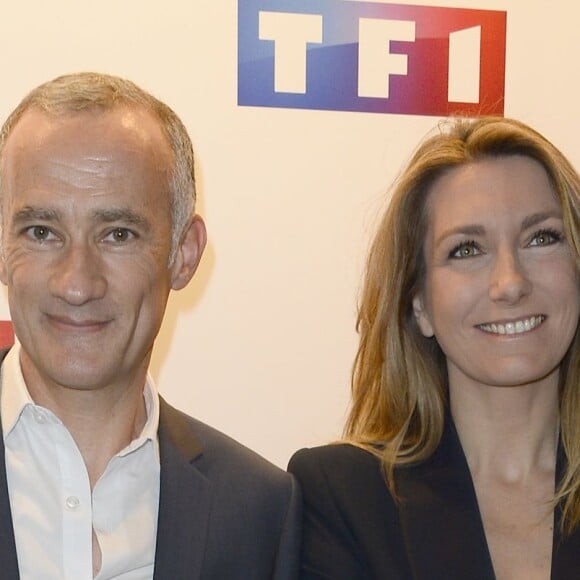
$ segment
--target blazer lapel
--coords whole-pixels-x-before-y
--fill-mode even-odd
[[[401,523],[414,580],[447,580],[451,578],[468,578],[472,580],[494,580],[495,576],[477,503],[475,492],[467,463],[451,418],[447,416],[445,431],[438,449],[430,459],[415,466],[399,469],[396,473],[396,483],[401,499]]]
[[[16,548],[10,504],[6,471],[5,450],[2,426],[0,421],[0,564],[2,570],[0,574],[2,577],[11,580],[19,580],[19,573]],[[0,350],[0,364],[1,364],[9,349]]]
[[[0,574],[2,578],[13,580],[19,580],[19,573],[16,548],[10,504],[7,482],[6,471],[4,441],[2,435],[1,425],[0,428],[0,561],[2,570]]]
[[[562,513],[560,507],[557,507],[555,513],[552,558],[552,563],[551,580],[577,580],[579,576],[580,564],[580,528],[577,528],[571,535],[564,537],[560,534]],[[558,448],[558,454],[556,470],[556,485],[560,482],[564,476],[566,464],[566,459],[563,447],[560,440]]]
[[[573,534],[565,538],[561,538],[559,534],[555,533],[553,554],[552,559],[552,572],[551,576],[552,580],[577,580],[580,573],[580,529],[576,529]],[[555,532],[557,532],[558,528],[556,523],[555,528]]]
[[[191,464],[202,452],[201,444],[193,434],[185,416],[160,399],[160,415],[159,440],[161,473],[160,478],[160,496],[154,580],[195,580],[200,578],[202,569],[211,504],[211,484],[203,474]]]

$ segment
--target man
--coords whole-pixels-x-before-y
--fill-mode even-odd
[[[9,117],[0,133],[0,173],[2,224],[0,279],[6,286],[17,341],[3,360],[0,405],[3,438],[0,447],[0,578],[33,580],[136,579],[176,580],[181,579],[250,580],[294,578],[297,568],[299,495],[292,478],[225,436],[174,409],[159,398],[147,370],[154,341],[161,324],[169,291],[185,288],[195,272],[206,241],[205,225],[194,212],[193,156],[187,131],[172,110],[128,81],[105,75],[85,73],[57,78],[33,90]]]

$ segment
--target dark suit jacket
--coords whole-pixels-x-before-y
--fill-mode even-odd
[[[401,497],[400,503],[394,502],[386,486],[379,460],[367,451],[345,444],[327,446],[298,452],[291,461],[288,469],[298,477],[304,497],[304,511],[302,580],[494,580],[494,574],[472,481],[465,457],[453,425],[449,422],[440,445],[435,453],[429,460],[412,467],[398,469],[395,474],[397,490]],[[580,530],[563,541],[555,525],[552,571],[552,580],[580,580]]]
[[[159,436],[161,475],[160,480],[160,498],[154,580],[290,580],[298,577],[300,509],[300,494],[294,479],[246,448],[219,432],[183,414],[161,400]],[[19,576],[6,478],[3,440],[0,436],[0,580],[17,580]]]

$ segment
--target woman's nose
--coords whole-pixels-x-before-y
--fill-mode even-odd
[[[490,298],[495,301],[504,302],[508,304],[515,304],[530,293],[532,288],[532,284],[527,275],[518,255],[515,251],[500,251],[493,266],[490,282],[489,291]]]

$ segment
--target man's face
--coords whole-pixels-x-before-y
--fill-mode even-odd
[[[155,118],[139,108],[120,107],[107,112],[85,112],[56,118],[31,109],[23,115],[7,141],[1,163],[3,206],[3,259],[0,263],[0,279],[8,288],[10,309],[16,334],[22,345],[21,366],[29,388],[67,387],[74,389],[124,388],[143,381],[155,337],[158,333],[170,289],[183,287],[192,276],[205,240],[202,221],[195,221],[185,238],[189,247],[180,249],[171,267],[168,263],[171,239],[171,216],[168,183],[173,154]]]

